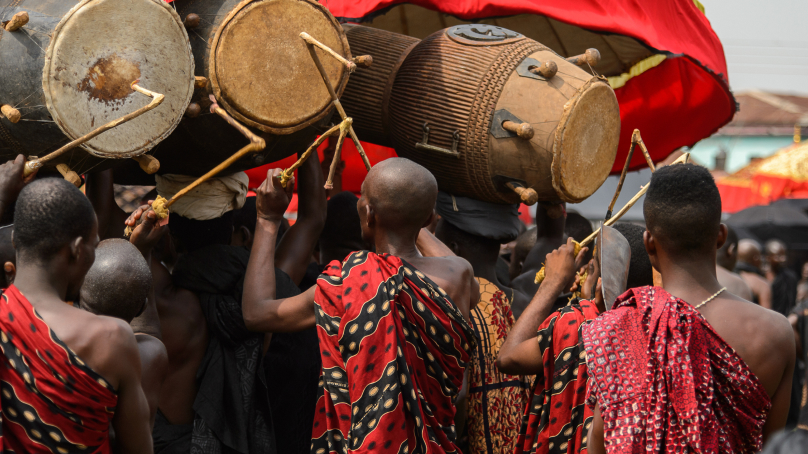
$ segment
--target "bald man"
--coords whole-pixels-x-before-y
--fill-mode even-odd
[[[772,297],[771,286],[768,281],[764,278],[761,268],[762,263],[761,258],[761,247],[756,241],[749,239],[741,239],[738,244],[737,261],[735,270],[748,285],[752,293],[753,297],[752,301],[768,309],[772,309]]]
[[[100,242],[96,250],[96,259],[86,276],[80,292],[80,307],[94,314],[117,318],[131,324],[133,320],[143,314],[150,302],[154,306],[154,299],[150,296],[152,289],[152,277],[149,265],[139,250],[128,241],[121,239],[109,239]],[[159,400],[160,391],[168,370],[168,355],[165,347],[158,337],[144,333],[135,332],[135,338],[137,343],[141,365],[141,384],[148,402],[150,415],[150,425],[153,426]],[[144,222],[137,229],[151,226]],[[135,231],[132,236],[139,235]]]
[[[471,264],[459,257],[423,257],[415,244],[421,228],[431,224],[437,193],[437,183],[427,169],[406,159],[392,158],[375,165],[367,175],[357,205],[364,239],[375,246],[376,253],[358,250],[341,261],[331,261],[315,287],[298,296],[275,300],[275,235],[291,196],[291,186],[285,190],[278,183],[279,168],[272,171],[257,192],[258,221],[246,278],[242,305],[245,322],[250,329],[266,332],[296,331],[317,325],[323,370],[321,395],[313,428],[311,452],[376,452],[456,452],[455,404],[466,380],[466,369],[474,343],[469,321],[469,307],[480,299]]]
[[[728,226],[727,239],[723,246],[718,249],[716,257],[716,275],[719,282],[722,286],[726,287],[728,291],[746,300],[751,301],[753,297],[751,290],[744,280],[737,274],[732,271],[736,268],[737,256],[738,238],[734,231]]]

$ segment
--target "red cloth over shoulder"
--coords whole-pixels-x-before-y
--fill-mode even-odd
[[[761,383],[735,351],[718,335],[704,318],[693,306],[658,287],[643,287],[629,290],[617,299],[613,308],[585,326],[582,332],[590,378],[588,403],[592,406],[599,404],[603,418],[606,448],[611,453],[673,453],[688,452],[711,453],[725,452],[742,453],[759,451],[762,446],[762,430],[772,404]]]
[[[318,281],[315,296],[315,314],[322,358],[321,396],[316,409],[312,439],[312,452],[343,454],[348,453],[381,453],[418,452],[426,454],[456,452],[455,403],[474,344],[474,333],[447,294],[425,275],[396,256],[360,251],[349,255],[343,263],[332,261]]]
[[[2,451],[22,452],[110,453],[109,428],[117,403],[117,392],[98,374],[86,365],[67,345],[63,343],[41,318],[27,299],[12,285],[0,295],[0,347],[3,353],[5,367],[0,366],[0,382],[2,406]]]

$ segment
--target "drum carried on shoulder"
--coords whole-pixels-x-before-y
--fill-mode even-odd
[[[161,0],[64,0],[56,2],[43,0],[15,1],[1,10],[3,26],[0,30],[0,103],[0,159],[9,160],[22,153],[28,158],[27,173],[44,165],[55,166],[74,183],[81,184],[76,174],[109,167],[114,161],[108,159],[136,158],[143,169],[153,173],[160,164],[144,154],[170,134],[178,124],[192,95],[194,64],[186,32],[173,8]]]
[[[176,0],[175,5],[187,28],[196,63],[197,89],[186,116],[175,133],[155,149],[155,155],[161,162],[161,172],[201,175],[230,156],[246,143],[244,137],[233,128],[223,127],[221,119],[207,113],[210,104],[209,95],[213,94],[222,109],[266,142],[265,149],[241,157],[228,167],[227,172],[235,172],[278,160],[304,150],[328,124],[333,112],[332,99],[300,33],[306,32],[345,59],[351,61],[351,53],[344,31],[325,7],[312,0]],[[341,95],[348,80],[349,71],[335,59],[318,50],[322,64],[337,95]]]
[[[438,31],[421,41],[407,36],[362,26],[345,25],[349,43],[355,51],[374,55],[374,66],[351,77],[345,92],[344,108],[354,120],[358,135],[381,144],[394,147],[398,154],[420,163],[432,171],[443,191],[497,203],[534,203],[538,200],[580,202],[596,191],[608,176],[616,155],[620,128],[619,107],[614,93],[605,78],[593,76],[579,67],[595,66],[600,55],[592,48],[582,55],[565,59],[545,46],[518,33],[495,26],[475,24],[457,26]]]

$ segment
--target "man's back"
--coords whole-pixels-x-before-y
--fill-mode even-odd
[[[716,266],[716,273],[718,281],[721,285],[726,287],[729,292],[745,300],[751,300],[753,297],[751,290],[744,280],[738,275],[720,266]]]
[[[772,305],[772,291],[769,282],[763,277],[755,272],[739,270],[739,274],[749,287],[753,294],[754,302],[767,309],[771,309]]]
[[[19,453],[37,449],[41,443],[56,452],[61,449],[72,450],[81,445],[92,447],[94,452],[110,452],[109,428],[113,418],[132,419],[148,415],[126,415],[110,412],[120,401],[141,398],[131,387],[131,381],[121,375],[132,365],[120,363],[124,361],[137,361],[137,351],[130,327],[122,320],[94,315],[61,302],[45,304],[37,300],[29,302],[13,284],[3,293],[0,312],[4,353],[13,370],[3,377],[4,446]],[[6,420],[17,424],[5,425]]]
[[[468,321],[472,296],[475,289],[472,289],[473,271],[467,261],[458,257],[447,256],[449,257],[421,257],[410,260],[411,264],[426,275],[436,283],[445,291],[464,316]]]

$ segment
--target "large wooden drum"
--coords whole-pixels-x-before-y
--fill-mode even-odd
[[[21,117],[15,123],[4,117],[0,119],[0,159],[7,160],[18,154],[41,157],[104,124],[146,106],[152,99],[132,90],[131,83],[137,79],[143,88],[166,95],[164,101],[156,108],[99,135],[48,164],[66,163],[79,173],[108,167],[115,162],[106,158],[126,158],[142,155],[168,136],[179,123],[193,92],[194,64],[186,31],[173,8],[161,0],[27,0],[13,2],[0,10],[0,21],[8,21],[17,13],[27,12],[30,21],[17,31],[6,31],[0,27],[0,104],[16,108]]]
[[[460,25],[436,32],[420,42],[409,37],[366,27],[346,25],[348,39],[354,51],[374,55],[374,66],[352,76],[343,103],[358,135],[395,148],[398,154],[420,163],[434,172],[442,191],[497,203],[517,203],[521,198],[510,186],[532,188],[538,193],[538,200],[580,202],[597,190],[609,174],[616,155],[620,126],[619,108],[614,92],[604,78],[594,76],[541,44],[512,31],[489,25]]]
[[[217,116],[208,113],[209,94],[213,94],[221,107],[264,139],[267,144],[264,150],[240,159],[228,168],[225,173],[242,170],[278,160],[305,149],[329,121],[333,112],[330,96],[300,34],[304,31],[350,61],[351,54],[344,31],[326,8],[312,0],[176,0],[176,9],[187,25],[196,65],[196,74],[201,82],[192,103],[201,106],[201,115],[184,119],[175,133],[155,150],[155,155],[161,162],[160,173],[203,174],[230,156],[248,142],[243,136]],[[348,80],[348,71],[334,59],[317,50],[336,93],[341,95]]]

